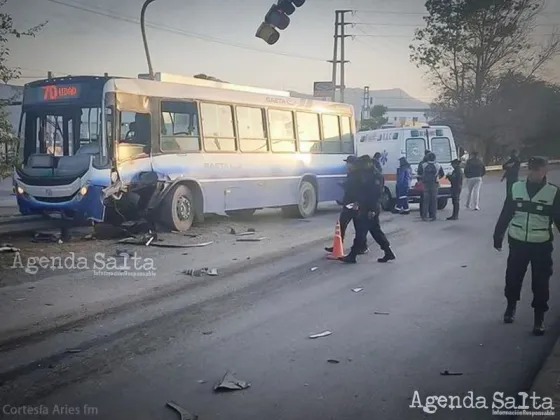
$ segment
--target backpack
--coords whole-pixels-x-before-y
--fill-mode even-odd
[[[429,162],[424,165],[422,179],[425,185],[426,184],[430,184],[437,183],[438,181],[438,169],[435,163]]]

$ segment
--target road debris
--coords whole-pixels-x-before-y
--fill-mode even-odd
[[[255,233],[256,231],[257,230],[253,228],[249,228],[248,227],[247,232]]]
[[[236,236],[241,237],[253,235],[256,233],[254,232],[244,232],[240,233]]]
[[[250,383],[237,379],[231,372],[227,372],[219,384],[214,387],[214,391],[218,392],[223,391],[230,391],[247,389],[251,386]]]
[[[364,289],[362,288],[353,288],[352,291],[356,293],[360,292]]]
[[[333,364],[339,364],[340,362],[339,360],[333,359],[328,359],[327,362]]]
[[[60,241],[61,241],[61,233],[57,231],[58,232],[54,232],[47,231],[43,232],[36,232],[33,237],[32,242],[37,243],[56,243]]]
[[[317,270],[319,268],[317,267],[313,267],[309,270],[311,271],[312,271],[312,272]]]
[[[332,332],[327,330],[328,331],[324,331],[324,332],[312,335],[309,336],[310,339],[314,339],[326,337],[332,335]]]
[[[237,233],[235,229],[234,228],[230,228],[230,232],[229,233],[233,235],[236,235]]]
[[[237,240],[239,242],[259,242],[268,238],[265,237],[251,238],[242,237],[238,237]]]
[[[204,268],[196,270],[191,269],[183,270],[182,273],[186,275],[197,277],[200,277],[204,275],[213,276],[218,276],[219,274],[217,269],[215,268]]]
[[[213,334],[214,331],[205,331],[201,333],[204,335],[209,335]]]
[[[467,268],[467,265],[462,265],[461,268]]]
[[[0,245],[0,253],[19,253],[20,251],[20,249],[12,246],[11,244],[4,244]]]
[[[177,412],[180,416],[180,420],[198,420],[198,416],[190,413],[178,405],[172,402],[168,402],[167,401],[166,406],[172,409]]]
[[[131,254],[130,254],[128,250],[124,249],[117,249],[115,253],[115,256],[118,257],[130,257]]]
[[[464,374],[461,372],[451,372],[447,370],[442,371],[444,372],[440,372],[440,375],[445,376],[461,376]]]
[[[379,312],[377,311],[373,313],[376,315],[390,315],[390,313],[388,312]]]
[[[77,348],[73,349],[68,349],[67,348],[66,353],[74,354],[72,353],[79,353],[83,350],[79,349],[76,349]]]

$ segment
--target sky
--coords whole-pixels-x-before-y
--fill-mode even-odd
[[[346,86],[359,88],[368,85],[371,90],[399,88],[416,98],[428,102],[435,96],[421,70],[409,61],[409,47],[416,27],[423,25],[424,0],[309,0],[291,16],[291,22],[275,45],[270,46],[255,36],[256,30],[274,0],[157,0],[148,7],[146,18],[150,25],[147,30],[154,71],[186,75],[204,73],[232,83],[312,93],[314,81],[330,81],[332,72],[333,40],[335,9],[350,9],[356,12],[346,15],[347,21],[356,24],[347,26],[347,33],[353,36],[346,39]],[[8,0],[2,11],[11,14],[17,28],[24,29],[48,20],[48,24],[37,37],[10,40],[11,64],[21,68],[23,78],[14,83],[21,84],[45,76],[50,69],[56,77],[71,74],[104,74],[133,77],[148,71],[138,21],[143,0]],[[560,0],[549,0],[546,12],[539,21],[538,34],[550,33],[555,25],[560,24]],[[560,59],[553,66],[560,76]]]

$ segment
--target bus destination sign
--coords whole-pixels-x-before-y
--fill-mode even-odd
[[[77,85],[67,85],[63,86],[51,85],[41,87],[43,91],[43,101],[54,101],[64,99],[71,99],[79,97],[79,89]]]
[[[78,84],[62,84],[60,85],[50,84],[48,85],[35,87],[28,89],[24,92],[23,102],[27,104],[52,103],[53,102],[65,102],[75,100],[80,98],[82,93],[82,86]]]

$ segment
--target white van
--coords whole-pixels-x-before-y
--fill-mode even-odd
[[[451,129],[446,126],[433,126],[425,125],[420,127],[387,128],[383,129],[363,131],[358,132],[356,136],[356,156],[367,155],[373,156],[378,151],[381,155],[381,161],[385,182],[385,193],[383,199],[383,210],[392,210],[395,204],[396,194],[396,173],[400,158],[404,156],[412,167],[413,177],[409,192],[410,203],[420,203],[422,192],[416,188],[417,181],[416,177],[418,166],[425,154],[426,149],[432,151],[436,156],[437,162],[441,164],[445,173],[448,174],[452,172],[451,162],[458,157],[456,147]],[[450,182],[445,178],[440,181],[440,187],[438,195],[438,209],[442,211],[447,205],[448,200],[451,196]]]

